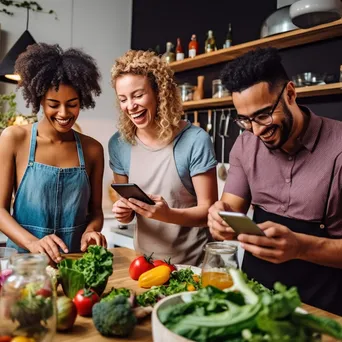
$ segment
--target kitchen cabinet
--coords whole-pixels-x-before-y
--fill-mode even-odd
[[[135,223],[135,220],[128,224],[124,225],[115,219],[114,214],[110,211],[104,209],[104,221],[103,226],[102,233],[106,238],[109,249],[117,246],[121,247],[125,247],[133,250],[134,248],[133,239]]]

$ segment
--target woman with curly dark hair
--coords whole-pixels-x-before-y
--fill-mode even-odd
[[[0,229],[8,237],[7,246],[16,248],[19,252],[46,253],[53,262],[59,262],[61,258],[60,251],[71,252],[84,251],[90,243],[106,246],[106,240],[100,232],[103,224],[102,199],[102,181],[104,165],[103,149],[100,143],[88,136],[75,132],[72,128],[79,115],[81,109],[95,107],[93,96],[98,96],[101,92],[99,84],[100,75],[94,59],[80,50],[76,49],[62,50],[59,46],[41,43],[29,46],[26,51],[17,58],[14,71],[21,76],[18,87],[22,89],[27,106],[31,105],[35,114],[41,108],[44,115],[38,123],[24,126],[11,126],[4,130],[0,138]],[[10,212],[11,197],[14,190],[15,198],[12,216]]]
[[[189,121],[183,121],[181,117],[183,113],[180,95],[173,77],[173,73],[169,66],[152,52],[131,50],[121,57],[117,59],[112,69],[112,83],[116,93],[121,112],[119,120],[119,130],[111,139],[109,143],[110,164],[114,174],[114,182],[119,183],[136,183],[149,194],[155,205],[150,205],[132,198],[128,200],[122,198],[115,203],[113,209],[116,218],[123,223],[129,223],[137,213],[137,222],[134,241],[135,247],[139,252],[149,254],[153,252],[156,258],[166,259],[171,258],[176,263],[199,264],[203,255],[203,248],[210,238],[207,226],[207,211],[217,198],[216,161],[214,150],[209,136],[203,129],[193,126]]]

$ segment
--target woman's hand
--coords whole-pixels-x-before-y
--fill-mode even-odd
[[[119,199],[119,200],[115,202],[113,206],[112,211],[114,214],[115,218],[119,221],[123,223],[129,223],[133,218],[133,211],[128,205],[124,203],[123,199]]]
[[[60,247],[64,252],[64,253],[68,253],[68,249],[66,245],[63,241],[63,240],[54,234],[51,234],[46,236],[39,240],[32,241],[27,247],[30,252],[33,253],[43,253],[47,255],[52,261],[56,263],[60,262],[62,259],[59,250]]]
[[[133,210],[137,213],[144,217],[153,219],[165,222],[169,222],[170,209],[167,203],[163,197],[158,195],[152,195],[148,195],[155,203],[155,205],[150,205],[138,200],[131,198],[129,200],[122,198],[121,200],[125,205]]]
[[[86,251],[87,247],[90,245],[97,245],[107,248],[107,242],[105,237],[101,232],[95,231],[85,231],[82,236],[81,241],[81,251]]]

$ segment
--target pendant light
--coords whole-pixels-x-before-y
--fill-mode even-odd
[[[4,82],[8,83],[17,84],[20,79],[20,75],[14,74],[14,68],[17,57],[23,52],[25,51],[28,46],[36,43],[36,42],[28,30],[29,20],[29,10],[27,7],[27,17],[26,30],[12,47],[1,62],[0,67],[0,82]]]
[[[331,22],[340,19],[342,14],[341,4],[341,0],[298,0],[291,5],[290,10],[290,16],[293,23],[297,26],[301,28],[309,28],[314,26],[323,24]]]

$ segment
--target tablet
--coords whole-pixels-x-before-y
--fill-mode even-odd
[[[238,234],[247,234],[254,235],[265,236],[265,234],[257,225],[257,224],[244,214],[236,212],[220,211],[219,214],[226,223]]]
[[[126,199],[133,198],[143,202],[150,205],[154,205],[155,203],[138,185],[131,183],[127,183],[123,184],[111,184],[111,187],[122,197]]]

